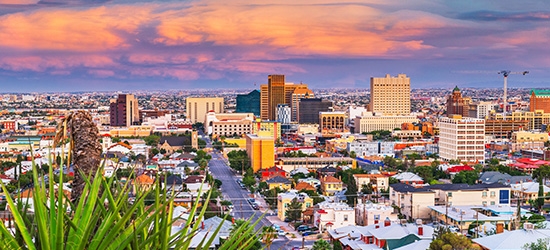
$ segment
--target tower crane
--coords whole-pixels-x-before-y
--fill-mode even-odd
[[[503,119],[506,120],[507,102],[507,79],[510,74],[518,74],[525,75],[529,73],[529,71],[513,72],[509,70],[502,70],[496,73],[501,74],[504,76],[504,86],[503,105]]]

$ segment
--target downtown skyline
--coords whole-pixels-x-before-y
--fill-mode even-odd
[[[479,3],[475,1],[408,1],[404,3],[389,3],[380,0],[339,2],[326,0],[317,0],[300,3],[288,1],[260,1],[253,4],[241,0],[226,2],[217,0],[185,1],[74,1],[0,0],[0,92],[103,91],[117,90],[208,89],[218,88],[257,89],[266,82],[268,74],[285,74],[288,82],[303,82],[314,88],[368,88],[370,78],[403,73],[411,78],[411,88],[501,87],[503,80],[499,70],[530,71],[527,76],[511,75],[508,82],[509,87],[544,87],[548,85],[549,48],[546,44],[550,37],[550,7],[542,1],[504,1]]]

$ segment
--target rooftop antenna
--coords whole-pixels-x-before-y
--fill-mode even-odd
[[[510,74],[518,74],[525,75],[529,73],[529,71],[516,72],[512,72],[509,70],[503,70],[496,73],[501,74],[504,76],[504,86],[503,105],[503,119],[506,120],[507,104],[507,79]]]

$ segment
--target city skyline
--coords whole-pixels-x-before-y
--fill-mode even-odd
[[[337,87],[367,89],[371,78],[403,73],[411,77],[411,89],[424,88],[483,87],[500,88],[503,80],[499,70],[530,71],[527,76],[511,75],[508,87],[546,87],[550,62],[545,56],[550,52],[545,43],[550,37],[550,28],[546,25],[550,17],[550,6],[541,1],[456,2],[440,1],[412,1],[396,4],[375,0],[341,2],[325,0],[318,0],[301,3],[274,1],[250,2],[209,0],[179,2],[175,1],[71,1],[66,3],[49,0],[0,0],[0,92],[105,91],[119,90],[208,89],[218,88],[259,89],[269,74],[285,74],[288,82],[304,82],[313,89]]]

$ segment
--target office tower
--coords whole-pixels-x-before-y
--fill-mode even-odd
[[[537,110],[543,110],[545,114],[546,113],[550,113],[550,90],[531,90],[530,105],[530,110],[531,112],[535,112]]]
[[[439,131],[439,154],[440,158],[446,161],[455,160],[483,163],[485,160],[485,120],[473,118],[465,118],[458,115],[441,118],[438,123]]]
[[[469,98],[463,98],[460,90],[456,85],[452,93],[448,98],[446,103],[447,111],[447,115],[448,117],[452,117],[454,115],[460,115],[464,117],[468,117],[469,116],[469,112],[471,99]]]
[[[269,75],[268,78],[268,120],[275,120],[276,112],[276,108],[278,104],[285,104],[286,99],[285,98],[285,75]]]
[[[246,150],[250,160],[253,171],[255,173],[263,169],[267,169],[274,166],[275,156],[274,146],[275,140],[271,137],[264,137],[251,134],[247,134],[245,138],[246,138]]]
[[[139,114],[139,109],[137,100],[133,94],[119,94],[117,98],[110,100],[110,126],[130,126],[138,123],[140,119]]]
[[[480,102],[477,104],[476,113],[476,118],[481,119],[486,119],[494,108],[494,104],[490,102]]]
[[[392,77],[388,74],[383,78],[379,78],[371,77],[370,86],[371,95],[369,108],[371,112],[382,113],[385,115],[407,115],[411,113],[410,102],[410,79],[404,74],[398,74],[397,77]]]
[[[260,118],[263,120],[269,120],[269,97],[268,86],[267,84],[264,84],[260,85]]]
[[[319,124],[319,112],[324,112],[331,111],[333,105],[332,101],[324,100],[317,98],[311,98],[309,99],[301,99],[298,105],[298,123],[303,124]]]
[[[194,123],[200,122],[204,124],[205,123],[206,115],[210,110],[216,113],[224,113],[224,99],[221,97],[205,98],[207,97],[188,97],[186,100],[186,111],[187,119]]]
[[[260,117],[260,110],[261,112],[260,106],[261,100],[260,102],[261,95],[259,91],[257,90],[253,90],[253,91],[247,94],[245,94],[237,95],[236,100],[236,108],[235,112],[238,113],[253,113],[255,116]]]
[[[298,105],[300,100],[303,99],[315,98],[313,91],[307,88],[307,84],[305,88],[304,88],[297,88],[292,92],[291,97],[291,101],[289,106],[291,107],[291,121],[295,121],[294,122],[298,120],[298,114],[297,116],[298,110]]]
[[[279,104],[277,107],[277,115],[276,120],[280,123],[286,124],[290,124],[291,120],[291,108],[286,104]]]

